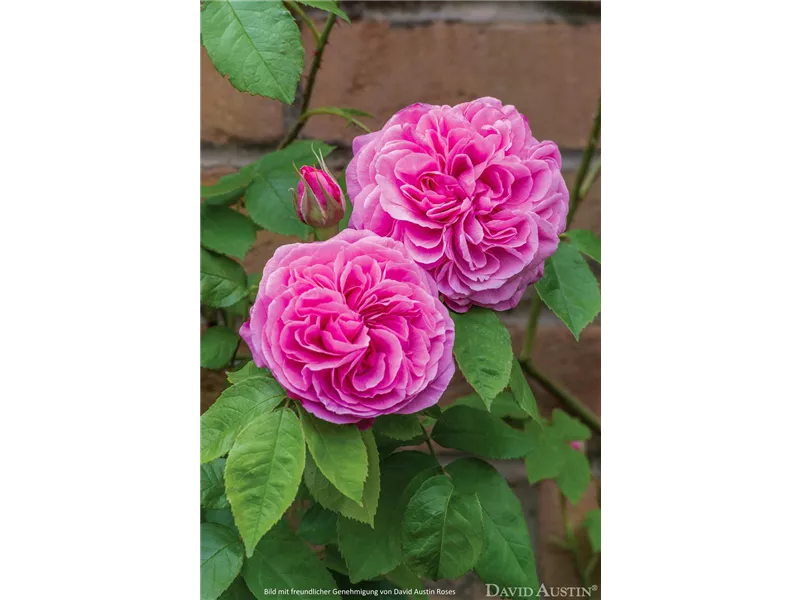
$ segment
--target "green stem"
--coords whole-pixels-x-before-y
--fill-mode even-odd
[[[324,228],[318,228],[314,229],[314,236],[317,241],[324,241],[329,239],[333,237],[339,233],[338,223],[330,227]]]
[[[295,1],[287,0],[285,3],[289,8],[292,11],[302,20],[312,33],[317,46],[319,42],[320,34],[313,22]]]
[[[299,111],[301,116],[308,111],[308,108],[315,83],[317,74],[321,65],[322,56],[331,30],[336,21],[336,15],[330,13],[326,21],[322,32],[318,38],[311,67]],[[286,135],[280,143],[278,149],[284,148],[297,138],[307,120],[298,118],[291,130]]]
[[[312,116],[317,115],[333,115],[344,119],[359,127],[367,133],[371,133],[371,130],[359,120],[351,116],[344,114],[340,111],[338,111],[334,108],[329,108],[321,107],[323,108],[312,109],[307,111],[300,115],[299,120],[305,121]]]
[[[531,300],[531,312],[528,321],[522,350],[519,359],[522,361],[527,361],[531,358],[534,344],[536,329],[540,312],[542,307],[542,300],[536,293]]]
[[[569,229],[576,211],[585,198],[600,172],[601,160],[591,161],[600,135],[600,128],[602,124],[603,98],[597,98],[597,110],[587,144],[583,151],[583,155],[569,197],[569,211],[565,228]],[[520,355],[520,360],[528,361],[533,353],[533,342],[536,337],[536,327],[539,322],[539,315],[542,310],[542,301],[537,293],[531,302],[531,314],[528,320],[528,325],[525,331],[525,337]]]
[[[565,389],[552,381],[536,368],[525,361],[520,360],[520,365],[523,371],[529,375],[551,394],[556,397],[568,412],[579,419],[597,435],[601,434],[600,418],[590,409]]]
[[[580,193],[583,183],[596,148],[600,130],[601,119],[600,98],[598,98],[597,108],[588,142],[584,149],[581,163],[579,167],[573,187],[570,193],[570,206],[566,222],[568,228],[580,203],[585,198]]]
[[[583,586],[587,588],[592,586],[586,569],[583,564],[580,554],[575,536],[569,521],[566,499],[563,494],[559,493],[563,525],[564,527],[566,544],[572,554],[576,569],[578,572]]]
[[[430,453],[436,461],[442,474],[446,474],[440,462],[439,461],[435,451],[428,433],[420,421],[419,425],[425,437],[425,441],[430,452]]]
[[[601,161],[599,157],[597,160],[593,162],[588,171],[582,186],[579,191],[579,196],[581,200],[586,198],[600,171]]]
[[[570,194],[570,205],[566,222],[566,229],[570,225],[578,207],[585,198],[600,169],[600,160],[593,164],[590,172],[589,168],[596,148],[600,130],[601,121],[600,98],[598,98],[597,108],[588,142],[583,151],[582,160],[577,173],[573,188]],[[531,311],[519,360],[528,361],[532,355],[538,319],[541,312],[542,304],[540,297],[536,295],[532,298]]]
[[[233,368],[237,359],[236,355],[239,349],[242,340],[239,336],[235,350],[230,361],[229,368]]]
[[[585,578],[591,581],[591,577],[595,567],[599,559],[599,554],[593,554],[584,569]]]

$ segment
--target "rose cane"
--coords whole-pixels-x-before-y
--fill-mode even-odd
[[[315,229],[315,237],[319,240],[327,240],[338,233],[338,224],[344,215],[344,204],[341,188],[333,177],[320,155],[319,159],[322,169],[304,165],[298,172],[300,178],[297,189],[292,191],[294,203],[300,220]]]

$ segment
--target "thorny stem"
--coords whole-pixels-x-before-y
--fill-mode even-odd
[[[601,161],[599,158],[591,164],[584,181],[579,191],[579,196],[581,200],[585,198],[595,181],[600,171]]]
[[[440,462],[439,461],[435,451],[428,433],[420,421],[419,425],[421,430],[425,437],[425,441],[430,452],[430,453],[436,461],[438,465],[441,472],[445,475],[445,472]]]
[[[576,210],[588,191],[588,188],[583,189],[583,183],[596,148],[600,130],[601,120],[600,98],[598,98],[597,109],[588,141],[583,152],[582,158],[570,196],[570,206],[565,226],[569,227]]]
[[[601,122],[601,100],[599,96],[597,105],[597,109],[588,141],[583,153],[582,158],[570,196],[570,205],[566,222],[566,228],[568,228],[579,205],[585,198],[600,169],[600,160],[593,164],[590,172],[589,167],[595,152],[599,135]],[[531,358],[532,354],[538,320],[542,306],[542,301],[538,295],[534,295],[531,304],[531,309],[522,351],[519,359],[526,362]]]
[[[546,377],[543,373],[526,361],[519,359],[520,365],[523,371],[529,375],[535,380],[551,394],[557,398],[568,412],[579,419],[597,435],[601,434],[600,418],[580,401],[566,390]]]
[[[522,361],[526,361],[531,358],[535,337],[536,328],[540,312],[541,312],[542,302],[538,294],[533,296],[532,300],[531,311],[528,321],[522,350],[519,358]]]
[[[307,118],[303,120],[302,115],[307,112],[315,82],[317,74],[321,65],[322,56],[331,30],[336,21],[336,15],[330,13],[326,21],[322,32],[318,38],[311,67],[306,85],[301,102],[300,111],[301,118],[298,118],[291,130],[286,135],[280,143],[277,149],[282,149],[296,139],[307,121]]]
[[[582,561],[575,536],[569,521],[566,499],[563,494],[559,493],[563,525],[565,533],[565,539],[566,545],[572,554],[575,565],[581,579],[583,586],[587,588],[591,586],[589,569],[585,568]]]

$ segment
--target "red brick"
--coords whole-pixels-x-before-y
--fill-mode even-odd
[[[553,538],[563,538],[564,531],[559,491],[554,481],[547,480],[538,484],[538,529],[536,558],[540,582],[549,587],[577,587],[583,584],[571,552],[562,548],[553,542]],[[567,517],[574,529],[577,529],[588,511],[597,507],[597,485],[593,479],[587,491],[575,507],[568,503]],[[585,565],[591,553],[588,541],[581,530],[578,536],[581,560]],[[591,584],[600,586],[600,564],[594,568]],[[592,598],[601,596],[593,593]]]
[[[590,127],[600,83],[600,24],[574,25],[563,23],[437,23],[412,27],[392,27],[384,21],[361,21],[351,24],[337,23],[330,37],[312,100],[312,107],[335,106],[360,108],[376,114],[376,119],[364,119],[367,125],[376,130],[399,109],[416,101],[451,105],[489,94],[517,107],[529,117],[536,138],[553,140],[565,148],[582,148]],[[266,143],[280,138],[282,131],[282,106],[279,102],[236,91],[216,70],[201,49],[201,140],[219,144],[238,142]],[[333,141],[348,142],[360,132],[336,117],[316,116],[311,119],[303,135]],[[305,31],[306,71],[310,67],[311,36]]]
[[[201,415],[214,403],[221,392],[227,387],[226,378],[224,371],[217,371],[201,368],[200,371],[201,403],[200,401]]]
[[[204,48],[201,47],[201,141],[217,144],[223,144],[240,141],[263,143],[279,139],[282,135],[282,104],[277,101],[241,92],[232,87],[229,81],[216,71]]]
[[[590,325],[580,334],[580,341],[576,342],[566,327],[560,324],[545,327],[539,326],[533,350],[533,360],[537,367],[553,381],[564,387],[596,413],[600,415],[600,368],[601,334],[600,325]],[[538,402],[544,413],[547,414],[556,406],[554,398],[534,383],[534,391]]]
[[[575,26],[563,23],[496,23],[492,24],[438,23],[413,27],[393,27],[383,21],[362,21],[337,25],[330,37],[312,99],[312,106],[337,106],[361,108],[376,115],[377,119],[364,119],[369,127],[378,128],[400,108],[415,102],[451,105],[486,95],[496,96],[506,103],[516,105],[528,118],[537,139],[552,139],[565,148],[580,148],[585,144],[600,87],[600,24]],[[335,117],[320,116],[312,118],[305,131],[306,135],[328,140],[350,140],[359,132]],[[311,47],[310,35],[305,31],[306,49]]]

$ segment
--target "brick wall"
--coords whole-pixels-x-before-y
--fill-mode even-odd
[[[489,94],[517,107],[528,117],[535,137],[554,140],[562,150],[566,180],[571,184],[587,137],[600,87],[600,2],[346,2],[341,3],[352,19],[352,25],[338,23],[331,34],[312,99],[312,107],[335,106],[362,108],[377,116],[363,122],[376,130],[397,110],[416,101],[450,105]],[[262,155],[284,135],[292,109],[277,102],[236,91],[217,73],[201,47],[201,130],[203,183],[208,183]],[[586,329],[577,344],[552,315],[543,313],[533,357],[541,368],[600,414],[600,321]],[[527,485],[521,463],[509,463],[504,471],[531,516],[537,547],[540,573],[546,585],[580,585],[568,556],[551,546],[546,539],[561,526],[556,491],[545,485],[533,491]],[[302,135],[337,145],[330,165],[341,170],[350,158],[350,142],[359,132],[335,117],[317,116],[310,120]],[[248,273],[261,269],[276,247],[293,239],[260,231],[256,245],[244,260]],[[600,233],[600,180],[577,214],[573,226]],[[529,306],[531,289],[518,308],[502,314],[519,350]],[[219,382],[207,373],[203,383],[203,405],[217,396]],[[481,585],[462,582],[458,597],[484,597]],[[534,384],[537,399],[548,413],[555,401]],[[464,381],[455,383],[447,401],[469,389]],[[596,506],[593,493],[588,493],[578,513]],[[311,47],[310,35],[303,33],[306,50]]]

